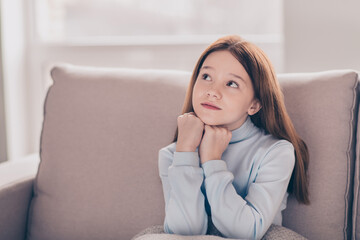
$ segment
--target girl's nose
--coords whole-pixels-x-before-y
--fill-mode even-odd
[[[212,98],[213,97],[217,99],[220,99],[221,98],[221,94],[220,93],[216,88],[213,87],[207,90],[207,96]]]

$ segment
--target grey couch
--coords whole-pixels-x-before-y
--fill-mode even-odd
[[[34,240],[129,239],[146,227],[163,224],[164,215],[164,202],[157,164],[158,150],[171,142],[176,126],[176,117],[180,114],[190,72],[163,70],[114,69],[59,65],[50,72],[55,83],[49,88],[44,105],[44,117],[39,154],[41,159],[39,166],[36,158],[9,162],[0,165],[0,240]],[[350,70],[336,70],[316,73],[280,74],[279,80],[283,90],[288,111],[298,132],[308,145],[311,159],[309,170],[311,206],[299,205],[293,196],[289,197],[288,206],[283,215],[283,225],[310,239],[360,239],[359,182],[359,156],[360,142],[358,130],[359,78],[357,72]]]

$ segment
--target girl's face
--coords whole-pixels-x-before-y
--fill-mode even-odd
[[[248,115],[254,115],[261,107],[260,102],[254,98],[254,92],[251,80],[245,69],[229,51],[221,50],[223,51],[216,51],[208,55],[203,64],[200,70],[193,89],[192,102],[195,113],[205,124],[226,127],[231,131],[241,126],[245,121]],[[208,106],[212,105],[216,107]]]

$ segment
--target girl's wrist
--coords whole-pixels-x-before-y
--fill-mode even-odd
[[[176,147],[176,151],[179,152],[195,152],[196,150],[196,146],[195,148],[191,146],[185,146],[177,145]]]
[[[219,156],[215,157],[207,157],[199,159],[201,160],[201,163],[203,163],[213,160],[221,160],[221,157],[217,157]]]

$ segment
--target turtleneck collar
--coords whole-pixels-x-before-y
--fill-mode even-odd
[[[231,131],[232,133],[232,137],[229,144],[236,143],[244,140],[252,136],[258,129],[252,122],[249,116],[248,116],[244,123],[238,128]]]

